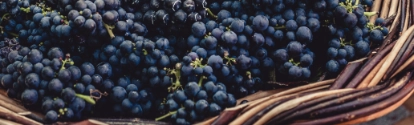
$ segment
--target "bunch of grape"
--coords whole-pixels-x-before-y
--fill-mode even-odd
[[[206,35],[200,42],[200,47],[206,48],[209,52],[214,52],[209,50],[222,49],[219,51],[220,56],[225,57],[223,52],[226,52],[228,57],[232,57],[246,63],[246,65],[240,64],[236,62],[237,69],[242,71],[249,70],[253,78],[262,74],[268,74],[274,72],[282,79],[293,80],[305,80],[310,78],[310,67],[313,63],[314,53],[306,46],[313,43],[313,34],[318,31],[320,27],[320,23],[317,18],[317,14],[313,13],[312,8],[300,5],[305,1],[278,1],[267,3],[260,3],[265,1],[224,1],[222,2],[215,2],[210,5],[210,8],[222,8],[212,12],[218,12],[216,16],[216,21],[211,20],[205,21],[205,28],[199,33],[193,33],[193,36],[199,37]],[[277,55],[277,49],[286,48],[292,45],[301,49],[291,53],[293,55]],[[289,73],[289,67],[295,65],[292,70],[296,70],[297,73]],[[267,76],[260,78],[266,81],[274,79]],[[286,67],[282,66],[289,61],[292,65]],[[306,75],[298,74],[303,69]],[[278,56],[285,56],[284,59],[278,59]],[[253,11],[242,11],[251,8]],[[189,45],[197,45],[195,41]],[[288,69],[282,71],[283,67]],[[254,14],[258,16],[249,16]],[[302,60],[303,64],[299,64]],[[302,49],[307,51],[302,52]],[[268,10],[268,8],[273,10]]]
[[[338,74],[341,70],[349,61],[366,56],[369,52],[371,47],[376,47],[382,44],[384,36],[388,34],[388,29],[385,27],[383,27],[383,19],[378,17],[374,25],[368,22],[368,17],[376,13],[369,12],[365,12],[361,3],[356,3],[356,1],[346,0],[340,2],[332,0],[326,2],[327,5],[326,8],[325,16],[321,17],[328,20],[327,26],[327,32],[330,36],[330,39],[328,43],[327,55],[328,59],[326,63],[326,71],[331,74]]]
[[[8,13],[13,16],[17,16],[20,12],[20,7],[27,7],[31,4],[29,4],[29,0],[21,0],[23,1],[15,0],[7,0],[0,3],[0,13],[4,13],[2,14]]]
[[[50,49],[48,53],[43,53],[37,49],[31,49],[27,47],[22,47],[21,49],[12,51],[5,57],[0,58],[2,64],[1,81],[1,85],[7,89],[7,94],[9,97],[21,100],[23,104],[33,110],[36,110],[45,113],[45,120],[52,123],[58,120],[65,120],[69,121],[82,119],[92,112],[92,106],[95,102],[102,94],[99,90],[95,89],[96,83],[92,76],[102,76],[107,77],[110,73],[110,66],[104,64],[95,66],[89,63],[85,63],[80,66],[74,65],[69,54],[65,55],[63,53],[60,49],[55,47]]]
[[[158,112],[170,112],[156,119],[159,120],[169,117],[172,122],[176,124],[190,124],[208,117],[217,115],[227,107],[231,107],[236,105],[236,100],[235,96],[227,91],[227,86],[221,82],[218,81],[215,74],[218,71],[224,73],[220,70],[216,70],[218,66],[223,66],[223,61],[220,56],[213,55],[209,57],[206,65],[205,62],[195,52],[191,52],[186,56],[184,57],[182,62],[177,64],[174,69],[167,69],[169,75],[175,76],[175,80],[168,89],[170,93],[161,103],[158,108]]]

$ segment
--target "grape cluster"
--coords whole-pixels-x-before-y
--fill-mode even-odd
[[[11,15],[14,16],[18,15],[20,11],[20,7],[26,7],[30,6],[29,0],[21,0],[23,1],[15,0],[7,0],[3,2],[0,5],[0,12],[4,13],[8,13],[10,14],[5,16],[7,16]]]
[[[171,121],[176,124],[190,124],[208,117],[217,115],[227,107],[231,107],[236,105],[236,100],[235,96],[227,91],[227,86],[216,78],[215,71],[219,71],[219,74],[223,74],[223,70],[216,70],[218,66],[222,66],[223,61],[220,56],[213,55],[208,58],[207,64],[202,64],[205,62],[195,52],[191,52],[186,56],[184,57],[182,62],[178,63],[174,69],[166,69],[168,75],[174,76],[175,80],[168,89],[169,93],[165,99],[161,103],[158,108],[158,112],[170,112],[156,119],[157,120],[161,120],[170,117]],[[180,81],[183,77],[184,79]]]
[[[338,74],[341,70],[349,61],[366,56],[369,52],[371,47],[376,47],[382,44],[384,36],[388,34],[388,29],[382,25],[384,21],[382,18],[377,18],[374,25],[368,22],[368,17],[376,13],[369,12],[365,12],[361,3],[357,3],[357,1],[346,0],[341,2],[331,0],[326,2],[328,11],[324,13],[326,14],[323,18],[327,19],[327,32],[330,36],[330,40],[328,41],[328,45],[327,54],[328,60],[326,63],[326,72],[333,74]]]
[[[95,104],[95,100],[91,94],[94,93],[100,96],[100,91],[96,89],[90,80],[83,78],[90,73],[95,73],[95,68],[92,64],[86,67],[79,67],[73,64],[74,62],[70,59],[70,55],[64,55],[62,51],[58,48],[52,48],[45,54],[37,49],[31,49],[27,47],[23,47],[18,50],[12,50],[7,56],[3,56],[0,58],[2,63],[1,84],[3,87],[7,89],[7,94],[9,97],[21,100],[23,104],[31,109],[40,111],[45,113],[45,120],[49,122],[54,122],[58,120],[67,120],[82,119],[93,111],[92,105]],[[108,70],[106,67],[99,67],[98,65],[96,73],[97,75],[105,73],[99,71]]]

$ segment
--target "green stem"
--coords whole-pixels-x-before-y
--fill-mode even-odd
[[[32,12],[30,11],[30,7],[25,8],[21,7],[20,6],[20,11],[27,13],[28,13]]]
[[[367,23],[366,26],[369,30],[370,33],[371,31],[376,29],[383,30],[382,26],[375,26],[375,24],[371,23]]]
[[[147,55],[149,53],[144,49],[142,49],[143,55]]]
[[[69,63],[69,65],[74,65],[74,62],[68,57],[67,57],[63,60],[62,61],[62,65],[60,69],[61,70],[65,69],[66,62],[67,63]]]
[[[205,76],[201,76],[198,83],[198,86],[201,87],[204,79],[205,79]]]
[[[217,19],[219,17],[213,13],[209,8],[206,8],[206,10],[209,16],[210,14],[211,18]]]
[[[177,113],[177,111],[172,111],[174,112],[169,112],[169,113],[155,119],[157,121],[159,121],[171,116],[172,115]]]
[[[226,63],[226,65],[231,65],[232,63],[236,63],[236,58],[233,58],[229,57],[229,53],[226,51],[224,54],[224,59],[227,60]]]
[[[292,58],[288,61],[291,62],[293,65],[298,66],[300,65],[300,62],[295,62],[293,58]]]
[[[201,67],[201,68],[205,66],[205,65],[202,64],[203,59],[202,58],[200,59],[201,58],[196,58],[196,60],[192,62],[191,62],[190,66],[191,64],[194,68]]]
[[[104,27],[105,27],[111,39],[112,39],[116,36],[114,35],[112,30],[114,29],[114,26],[109,25],[105,23],[104,22]]]
[[[204,38],[208,38],[206,37],[211,36],[211,32],[209,32],[205,34],[204,37]]]
[[[91,104],[94,105],[96,104],[95,100],[91,97],[86,95],[78,94],[76,94],[77,97],[82,99]]]
[[[6,32],[9,34],[14,37],[18,37],[19,35],[15,33],[11,32]]]
[[[67,112],[67,108],[61,109],[63,108],[59,109],[58,111],[60,115],[64,115],[65,113],[65,109]]]
[[[248,71],[247,70],[246,75],[250,80],[252,78],[251,73],[252,72]]]
[[[364,12],[364,15],[369,18],[372,16],[377,15],[379,13],[377,12]]]
[[[277,30],[285,29],[287,27],[283,26],[275,26],[274,28]]]
[[[339,5],[345,7],[345,9],[346,9],[348,13],[353,13],[353,9],[357,8],[358,6],[359,1],[356,1],[354,5],[352,4],[352,0],[347,0],[344,2],[339,3]]]
[[[180,72],[181,67],[181,63],[177,63],[175,67],[175,69],[165,69],[168,70],[169,74],[171,74],[175,76],[175,83],[174,81],[170,87],[168,87],[168,91],[171,92],[173,92],[179,89],[182,89],[182,86],[180,82],[181,75]]]
[[[231,26],[229,26],[227,27],[226,28],[227,31],[231,31]]]

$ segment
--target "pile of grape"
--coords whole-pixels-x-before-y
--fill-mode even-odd
[[[372,6],[372,0],[195,0],[48,0],[44,1],[30,0],[6,0],[0,3],[1,29],[0,40],[0,73],[1,87],[6,89],[9,97],[20,100],[27,108],[45,113],[45,122],[50,123],[58,121],[74,121],[92,117],[112,117],[116,116],[149,118],[159,120],[169,119],[173,124],[191,124],[219,114],[223,109],[237,105],[236,100],[261,90],[269,89],[267,81],[285,82],[312,81],[324,72],[330,77],[335,77],[348,62],[366,56],[369,51],[382,43],[384,36],[388,34],[387,28],[383,27],[384,19],[378,18],[373,25],[367,21],[376,12],[365,12],[366,7]]]

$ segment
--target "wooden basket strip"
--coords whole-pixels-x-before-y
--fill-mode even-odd
[[[402,99],[391,106],[390,106],[387,108],[377,112],[364,117],[359,118],[357,119],[342,123],[338,124],[339,125],[353,125],[361,123],[370,121],[376,119],[385,115],[393,111],[403,104],[412,94],[414,91],[413,89],[409,94],[408,94]]]
[[[379,70],[378,72],[371,81],[368,85],[369,86],[373,86],[379,83],[383,76],[390,66],[392,62],[395,58],[399,50],[402,46],[407,40],[408,36],[413,32],[414,28],[414,26],[412,26],[405,32],[404,32],[400,38],[396,43],[391,51],[386,58],[386,60]]]
[[[292,108],[296,106],[305,101],[307,101],[318,98],[328,95],[350,91],[352,91],[355,89],[340,89],[338,90],[330,90],[322,92],[316,93],[315,93],[298,98],[288,101],[274,108],[270,111],[267,113],[257,121],[256,120],[255,124],[264,124],[270,120],[273,117],[281,113],[282,112]]]
[[[375,0],[372,6],[371,11],[374,12],[379,12],[381,7],[382,1],[384,0]],[[379,15],[373,15],[375,16],[371,16],[370,19],[370,23],[374,23],[376,19],[378,16]]]

